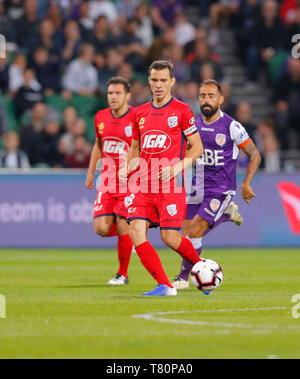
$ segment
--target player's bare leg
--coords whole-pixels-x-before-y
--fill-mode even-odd
[[[97,234],[102,237],[109,237],[117,234],[115,227],[114,220],[115,222],[115,218],[112,214],[108,216],[104,216],[98,217],[94,219],[94,229],[96,233]]]
[[[181,235],[179,231],[172,229],[167,229],[165,230],[161,230],[161,237],[164,243],[169,247],[178,253],[179,253],[182,258],[187,260],[193,265],[201,260],[198,255],[191,242],[189,239]]]

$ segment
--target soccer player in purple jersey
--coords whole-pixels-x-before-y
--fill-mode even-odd
[[[238,206],[231,200],[236,193],[236,162],[241,148],[250,158],[246,175],[242,184],[242,196],[246,203],[250,204],[251,200],[256,196],[251,187],[251,182],[260,164],[261,159],[260,154],[254,143],[249,137],[244,127],[221,110],[221,106],[224,100],[219,83],[213,80],[207,80],[201,84],[199,94],[200,107],[202,114],[196,118],[196,124],[202,140],[204,149],[203,155],[197,160],[193,177],[191,194],[189,198],[185,222],[183,228],[183,233],[188,236],[200,256],[202,249],[202,237],[224,222],[233,221],[239,226],[243,220],[238,212]],[[184,289],[189,287],[189,275],[193,265],[183,259],[181,271],[172,284],[177,289]]]

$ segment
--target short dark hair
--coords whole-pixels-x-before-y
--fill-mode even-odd
[[[126,92],[129,93],[130,91],[130,84],[128,80],[120,76],[116,76],[118,77],[112,77],[107,83],[107,90],[109,86],[115,84],[120,84],[124,86]]]
[[[222,96],[222,88],[220,84],[216,80],[212,79],[208,79],[204,81],[200,84],[200,88],[205,85],[215,85],[218,89],[219,92]]]
[[[150,77],[151,72],[153,69],[158,70],[170,69],[169,70],[171,79],[172,78],[173,78],[175,74],[175,70],[174,66],[171,62],[162,60],[157,60],[159,61],[154,61],[149,68],[148,73]]]

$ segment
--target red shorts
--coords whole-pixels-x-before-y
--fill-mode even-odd
[[[172,194],[174,193],[168,194],[163,193],[155,194],[148,194],[138,193],[134,195],[133,194],[126,198],[126,203],[128,206],[128,214],[127,221],[129,222],[135,219],[141,219],[149,221],[152,227],[159,227],[162,229],[172,229],[179,230],[182,228],[182,224],[185,218],[186,210],[186,195],[184,190],[182,193]]]
[[[114,194],[107,192],[101,192],[99,191],[97,195],[96,200],[94,204],[94,219],[99,217],[106,216],[112,216],[124,218],[126,219],[128,210],[125,204],[125,199],[127,195],[125,194]]]

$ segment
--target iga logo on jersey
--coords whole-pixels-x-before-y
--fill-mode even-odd
[[[218,145],[222,147],[225,145],[226,141],[226,135],[224,134],[218,134],[217,133],[216,138],[215,140]]]
[[[107,137],[103,139],[103,152],[108,156],[111,158],[115,159],[119,159],[120,156],[129,150],[129,145],[124,141],[116,137]]]
[[[174,216],[178,213],[177,209],[176,204],[172,204],[167,207],[167,212],[168,210],[169,215],[173,217]]]
[[[164,151],[168,150],[171,145],[171,140],[169,136],[165,133],[162,131],[151,130],[143,134],[142,139],[142,151],[148,154],[159,154],[164,152]]]

